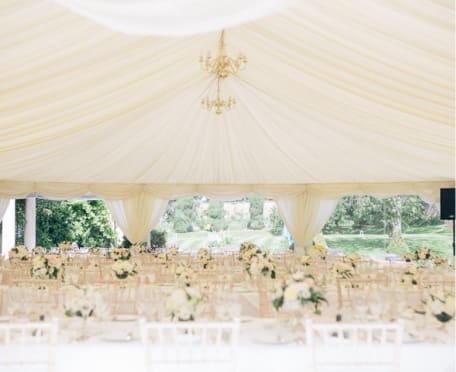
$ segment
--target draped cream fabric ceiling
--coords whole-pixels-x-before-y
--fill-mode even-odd
[[[223,84],[222,94],[236,96],[237,107],[219,117],[202,109],[199,102],[213,88],[213,79],[201,70],[198,62],[199,54],[211,50],[214,55],[219,33],[213,32],[183,37],[134,36],[113,31],[52,2],[35,0],[5,1],[0,2],[0,178],[10,188],[17,181],[81,183],[162,184],[246,184],[371,183],[449,181],[454,180],[454,12],[451,1],[439,0],[402,1],[358,0],[335,1],[305,0],[285,11],[228,29],[226,35],[228,54],[244,53],[248,59],[246,69]]]

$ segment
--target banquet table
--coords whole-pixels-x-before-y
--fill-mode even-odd
[[[116,337],[93,333],[86,341],[71,341],[60,338],[56,351],[56,372],[80,372],[99,371],[122,372],[129,371],[146,372],[145,364],[144,349],[136,334],[136,322],[131,321],[129,325],[130,329],[135,329],[131,337],[122,337],[118,332]],[[310,364],[310,351],[308,346],[291,338],[282,340],[278,343],[271,335],[271,331],[274,327],[275,319],[251,319],[241,323],[237,370],[241,372],[253,371],[272,372],[300,372],[311,371]],[[401,366],[401,372],[454,372],[455,343],[426,343],[415,340],[405,340],[402,347]],[[189,369],[185,368],[168,369],[174,371],[203,371],[200,366],[196,365]],[[34,370],[26,367],[22,372]],[[6,351],[0,348],[0,356]],[[129,324],[125,321],[123,325]]]

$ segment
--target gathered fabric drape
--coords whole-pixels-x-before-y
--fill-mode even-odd
[[[112,30],[134,35],[182,36],[212,31],[234,26],[251,21],[284,9],[291,4],[298,2],[294,0],[199,0],[154,0],[150,1],[136,0],[115,1],[109,0],[54,0],[59,4],[78,14],[88,18]]]
[[[214,96],[214,76],[200,69],[199,57],[209,52],[215,56],[220,33],[214,32],[183,37],[133,36],[114,32],[51,1],[41,0],[20,0],[0,8],[0,179],[12,181],[99,183],[152,184],[288,184],[374,182],[428,182],[454,179],[454,7],[445,1],[305,0],[282,12],[225,30],[226,53],[234,59],[240,52],[248,58],[246,68],[223,82],[222,95],[236,98],[236,108],[219,116],[201,109],[201,98]],[[162,4],[166,2],[131,0],[60,0],[65,3],[88,8],[114,8],[128,18],[126,8],[134,10],[137,3]],[[246,8],[260,1],[203,0],[208,18],[220,3],[235,3]],[[167,10],[171,13],[178,0],[169,0]],[[180,27],[176,22],[170,22],[168,27]],[[199,11],[197,6],[188,13]]]
[[[168,204],[167,200],[155,197],[142,193],[133,197],[121,200],[109,200],[106,202],[109,209],[125,236],[133,243],[139,243],[147,240],[148,234],[154,226],[158,223]]]
[[[331,215],[340,197],[347,195],[370,195],[378,197],[387,197],[397,195],[418,195],[428,202],[439,202],[440,188],[455,187],[455,182],[388,183],[382,184],[364,184],[360,183],[346,184],[246,184],[230,185],[196,184],[80,184],[0,181],[0,217],[4,205],[5,211],[10,198],[23,198],[32,194],[57,199],[67,199],[89,196],[105,199],[108,207],[118,225],[131,242],[137,243],[145,240],[148,233],[159,221],[166,208],[168,200],[186,196],[202,195],[212,198],[229,200],[249,195],[261,195],[275,199],[280,213],[288,230],[292,235],[298,248],[303,248],[309,245],[316,234],[320,231]]]
[[[331,199],[324,199],[316,192],[309,191],[300,193],[296,195],[288,196],[280,196],[276,197],[278,208],[286,227],[293,237],[297,248],[303,248],[311,243],[314,236],[319,233],[333,212],[337,204],[337,198]]]
[[[9,205],[10,199],[0,199],[0,222],[2,221],[7,209]]]

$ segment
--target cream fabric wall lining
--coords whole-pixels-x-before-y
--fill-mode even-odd
[[[425,182],[454,179],[454,11],[452,6],[429,1],[408,2],[365,0],[324,1],[306,0],[286,11],[229,29],[225,35],[229,54],[245,53],[249,61],[246,69],[224,83],[223,94],[236,96],[237,108],[219,117],[201,109],[199,102],[214,83],[198,64],[199,54],[216,48],[218,32],[178,38],[136,37],[115,33],[52,2],[36,0],[6,1],[0,8],[0,175],[3,180],[47,182],[161,184],[261,184]]]
[[[422,196],[427,201],[439,202],[440,188],[445,187],[454,187],[454,182],[412,183],[380,184],[346,184],[320,185],[316,184],[298,185],[147,185],[105,185],[20,183],[0,181],[0,197],[5,198],[22,198],[33,193],[54,198],[74,198],[86,195],[90,195],[106,199],[109,208],[115,219],[126,236],[133,242],[143,241],[148,233],[159,220],[166,208],[168,200],[183,196],[202,195],[213,198],[226,199],[231,199],[253,194],[257,194],[274,198],[287,228],[295,239],[297,247],[303,247],[309,244],[314,236],[319,232],[331,215],[339,197],[350,194],[367,194],[382,197],[405,194],[414,194]]]
[[[10,199],[0,199],[0,222],[1,222],[9,205]]]

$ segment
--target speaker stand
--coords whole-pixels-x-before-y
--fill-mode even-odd
[[[453,240],[452,244],[453,250],[453,257],[456,257],[455,239],[455,218],[453,218]]]

